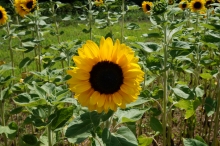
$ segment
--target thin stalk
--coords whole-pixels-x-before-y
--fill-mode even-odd
[[[214,130],[213,145],[214,146],[218,145],[217,144],[217,138],[219,126],[219,120],[220,106],[220,73],[218,74],[217,87],[217,91],[216,89],[217,93],[216,96],[217,100],[216,98],[217,104],[216,111],[215,122],[214,120],[215,123]],[[220,72],[220,69],[219,70]]]
[[[2,126],[6,126],[5,119],[5,100],[4,99],[0,102],[1,112],[1,118],[2,122],[1,120],[2,124],[1,122]],[[7,139],[7,138],[5,133],[3,133],[4,138],[4,142],[5,146],[7,146],[7,142],[8,144]]]
[[[38,14],[38,12],[36,9],[35,14],[35,30],[38,43],[37,45],[38,53],[38,67],[40,68],[38,68],[41,73],[41,52],[40,41],[39,26],[37,18]]]
[[[195,83],[195,87],[197,87],[199,83],[199,70],[200,56],[199,51],[200,53],[200,49],[199,46],[200,48],[199,43],[196,49],[196,62],[197,60],[196,67],[195,71],[196,70],[195,80],[196,78]],[[199,32],[198,31],[199,17],[199,13],[197,12],[196,24],[195,29],[195,33]],[[198,38],[197,36],[196,38]]]
[[[91,0],[88,0],[89,6],[89,14],[88,12],[89,16],[89,26],[90,36],[90,40],[92,40],[92,10],[91,12],[92,8],[92,4]]]
[[[51,124],[48,124],[47,130],[48,142],[48,146],[52,146],[52,135]],[[48,111],[49,115],[48,113],[49,116],[51,112],[51,108],[49,108]]]
[[[15,76],[14,71],[14,60],[12,46],[12,38],[10,34],[10,29],[9,22],[7,22],[7,33],[10,37],[9,38],[9,48],[8,48],[10,52],[10,56],[12,69],[12,76],[14,77]]]
[[[125,13],[124,9],[125,5],[125,0],[122,0],[122,14],[121,27],[121,42],[123,43],[124,29],[124,14],[125,16],[124,12]]]
[[[167,142],[166,144],[166,132],[167,116],[166,118],[167,111],[166,106],[167,108],[167,101],[168,91],[167,87],[168,83],[167,84],[168,76],[168,71],[166,70],[167,64],[167,60],[168,56],[167,51],[168,51],[167,36],[167,26],[165,26],[164,29],[164,44],[165,42],[164,47],[164,62],[163,69],[165,70],[163,74],[163,88],[164,92],[163,97],[163,118],[162,122],[163,130],[163,146],[166,146]],[[164,16],[165,21],[166,20],[166,16]]]
[[[56,37],[57,36],[58,43],[60,44],[60,37],[59,37],[59,25],[55,18]],[[56,17],[55,17],[56,18]]]

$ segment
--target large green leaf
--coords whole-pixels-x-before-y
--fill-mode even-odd
[[[16,132],[16,130],[12,129],[8,126],[1,126],[0,124],[0,134],[4,134],[2,133],[9,134],[14,134],[12,133]]]
[[[137,140],[135,136],[129,128],[123,126],[119,128],[116,133],[110,133],[110,131],[106,128],[103,130],[102,137],[103,142],[107,145],[105,146],[136,146],[138,145]]]
[[[135,122],[141,118],[146,111],[146,109],[127,109],[123,110],[119,109],[116,113],[115,116],[119,117],[118,118],[118,122],[121,123],[131,122]]]
[[[43,92],[45,91],[47,94],[47,96],[51,96],[54,91],[56,86],[54,85],[56,84],[50,83],[45,83],[45,84],[40,87],[40,88],[44,90]],[[45,93],[43,93],[43,94],[44,94]]]
[[[189,93],[185,93],[185,92],[178,88],[172,88],[173,91],[176,96],[177,94],[177,96],[185,99],[189,98]]]
[[[154,131],[162,133],[163,129],[161,122],[156,118],[155,117],[151,117],[150,120],[150,126]]]
[[[70,143],[77,144],[81,143],[90,136],[91,136],[91,133],[87,132],[80,134],[75,136],[71,138],[68,138],[68,140]]]
[[[71,106],[67,108],[63,108],[57,111],[56,114],[57,115],[52,122],[52,126],[51,124],[52,130],[54,130],[61,127],[72,117],[73,113],[73,106]]]
[[[19,145],[24,146],[39,146],[39,142],[37,138],[33,135],[29,134],[25,134],[27,135],[24,135],[20,138],[19,143]]]
[[[162,48],[159,44],[158,46],[158,43],[148,42],[144,43],[142,42],[138,42],[137,44],[141,45],[143,50],[148,53],[150,53],[158,51]]]
[[[150,100],[144,97],[139,96],[137,100],[136,101],[126,105],[126,108],[128,108],[139,105],[143,104],[149,101],[150,101]]]
[[[8,134],[8,136],[10,139],[14,139],[16,137],[18,129],[18,125],[14,122],[12,122],[7,126],[12,130],[16,130],[12,133]]]
[[[187,138],[183,138],[183,142],[184,146],[208,146],[208,145],[202,142],[195,139]]]
[[[146,135],[141,135],[138,137],[138,141],[139,145],[137,146],[150,146],[152,144],[153,140],[153,138],[145,136]]]
[[[23,94],[19,94],[15,99],[14,97],[14,101],[17,105],[22,106],[37,107],[35,106],[47,104],[47,101],[45,99],[39,98],[32,98],[30,97],[32,96],[27,93],[21,93]]]
[[[128,23],[126,26],[127,29],[132,30],[136,30],[140,29],[140,26],[135,23]]]
[[[101,115],[102,114],[98,114],[98,113],[94,111],[92,112],[87,112],[74,119],[69,125],[66,131],[65,135],[67,138],[71,138],[77,136],[77,135],[85,133],[90,131],[94,128],[98,126],[100,121]]]
[[[20,69],[26,67],[30,65],[33,60],[34,59],[30,59],[29,57],[24,58],[20,63],[19,66]]]
[[[175,41],[171,43],[173,44],[170,46],[170,47],[174,49],[190,49],[190,46],[188,42],[179,41]]]
[[[205,111],[208,117],[209,117],[215,113],[216,102],[211,98],[209,97],[208,96],[205,100]]]

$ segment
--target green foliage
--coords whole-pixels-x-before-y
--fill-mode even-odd
[[[130,1],[116,0],[105,0],[101,6],[93,1],[76,1],[64,4],[58,1],[51,1],[39,3],[39,9],[23,18],[14,13],[13,4],[6,2],[0,4],[6,8],[9,18],[6,25],[0,26],[0,46],[0,114],[1,118],[0,129],[0,145],[43,146],[81,144],[94,146],[99,145],[137,146],[160,145],[171,145],[172,141],[175,145],[196,146],[217,145],[218,141],[216,130],[219,126],[219,116],[220,79],[219,75],[220,55],[219,43],[220,39],[219,27],[220,18],[219,4],[215,3],[215,8],[208,7],[205,14],[195,13],[188,9],[182,11],[177,2],[170,6],[164,1],[156,1],[150,13],[144,14],[140,8],[142,1],[134,1],[140,4],[137,5]],[[98,43],[102,37],[111,37],[114,41],[118,39],[123,43],[131,47],[135,54],[139,58],[138,62],[145,73],[144,81],[141,85],[141,94],[136,96],[137,100],[126,105],[125,109],[118,108],[115,112],[110,110],[106,113],[98,113],[81,106],[77,101],[75,93],[71,93],[66,82],[72,77],[65,72],[75,65],[72,58],[78,55],[78,51],[88,39]],[[123,8],[121,2],[125,2]]]

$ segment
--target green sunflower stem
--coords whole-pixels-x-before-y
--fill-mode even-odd
[[[4,99],[0,102],[1,112],[1,124],[2,126],[6,126],[5,119],[5,100]],[[7,139],[7,138],[5,133],[3,133],[4,141],[5,146],[7,146],[7,142],[8,144]]]
[[[199,55],[200,51],[199,47],[200,47],[198,43],[196,50],[196,63],[197,61],[196,65],[196,69],[194,70],[196,70],[195,74],[196,72],[195,80],[196,78],[195,83],[195,87],[197,87],[199,83],[199,69],[200,57],[200,53]],[[197,12],[196,27],[195,32],[196,34],[197,35],[198,29],[199,19],[198,19],[199,17],[199,13]],[[197,40],[199,38],[196,36]]]
[[[12,36],[10,34],[10,29],[9,22],[7,22],[7,33],[9,36],[9,47],[10,55],[11,63],[12,71],[11,69],[12,73],[13,78],[15,76],[14,71],[14,60],[12,46]]]
[[[124,14],[125,16],[124,12],[125,13],[124,9],[125,5],[125,0],[122,0],[122,14],[121,27],[121,42],[123,43],[124,29]]]
[[[216,89],[217,93],[216,95],[217,100],[216,98],[217,102],[216,113],[215,120],[214,123],[215,121],[214,130],[213,145],[214,146],[218,145],[217,144],[217,140],[219,125],[219,119],[220,105],[220,73],[218,75],[217,84],[217,91]],[[219,68],[219,73],[220,71],[220,70]]]
[[[167,28],[168,30],[167,26],[164,26],[164,65],[163,70],[164,68],[163,79],[163,88],[164,92],[163,97],[163,118],[162,122],[163,132],[163,146],[166,146],[167,142],[166,132],[167,130],[166,126],[167,124],[167,116],[166,118],[167,112],[167,108],[166,110],[167,104],[167,97],[168,91],[167,87],[168,83],[167,84],[168,76],[168,72],[166,68],[167,66],[167,61],[168,55],[167,53],[168,49],[167,34],[168,36],[167,32]],[[166,21],[167,19],[165,15],[167,14],[164,14],[164,20]]]
[[[52,139],[53,135],[51,134],[53,134],[51,128],[51,124],[52,123],[48,124],[47,130],[48,142],[48,146],[53,146]],[[49,114],[48,115],[52,114],[51,113],[51,107],[49,107],[48,112]]]
[[[35,14],[35,27],[36,37],[38,42],[37,46],[38,52],[38,68],[41,73],[41,51],[40,42],[41,40],[39,32],[39,24],[37,23],[39,23],[37,18],[38,16],[38,12],[36,9]]]
[[[88,12],[89,18],[89,28],[90,36],[90,40],[92,40],[92,4],[91,0],[88,0],[89,8],[89,14]]]

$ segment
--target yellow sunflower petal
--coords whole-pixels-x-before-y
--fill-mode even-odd
[[[101,94],[100,98],[97,102],[97,106],[100,107],[102,107],[104,105],[106,97],[104,94]]]
[[[74,87],[70,89],[73,89],[71,90],[78,93],[83,92],[91,88],[91,86],[89,82],[85,81],[80,84],[78,84]]]
[[[122,99],[121,95],[117,92],[113,94],[113,99],[114,103],[120,106],[122,103]]]
[[[0,8],[0,25],[2,25],[6,24],[6,23],[8,19],[7,13],[3,7],[1,5]]]
[[[89,99],[91,95],[94,91],[91,89],[86,91],[85,91],[79,94],[77,98],[80,104],[83,104],[81,105],[85,106],[89,105]]]
[[[100,97],[100,93],[96,91],[91,95],[90,100],[90,104],[93,105],[97,104],[97,100],[98,101]]]

